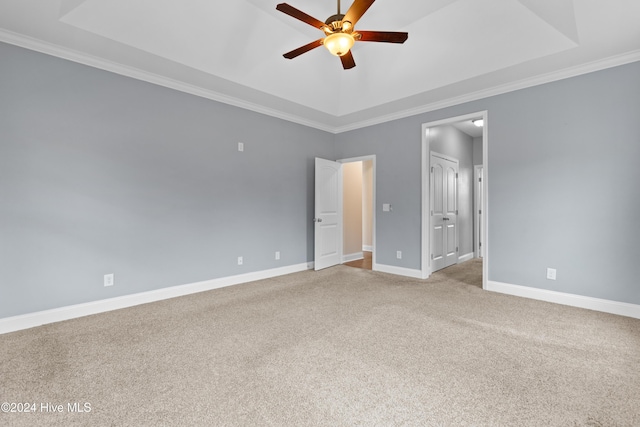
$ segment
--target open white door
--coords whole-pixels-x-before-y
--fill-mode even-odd
[[[457,206],[457,186],[459,162],[455,159],[432,152],[431,157],[431,203],[431,264],[433,272],[457,263],[458,259]]]
[[[314,269],[318,270],[340,264],[342,260],[342,220],[342,163],[316,158],[315,163],[315,213],[314,224],[315,230],[314,259]]]
[[[474,172],[474,181],[475,185],[474,192],[474,224],[475,236],[474,240],[475,246],[474,245],[475,256],[479,258],[484,258],[484,253],[483,236],[484,234],[482,229],[484,221],[483,220],[483,214],[482,209],[484,197],[484,190],[483,175],[484,171],[482,165],[476,165]]]

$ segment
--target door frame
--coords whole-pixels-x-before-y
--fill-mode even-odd
[[[376,167],[376,155],[367,155],[358,157],[346,158],[337,160],[338,163],[347,163],[372,160],[372,270],[377,271],[378,269],[376,261],[376,254],[377,252],[376,247],[377,243],[376,234]],[[343,246],[344,239],[341,242],[341,246]],[[344,228],[343,230],[343,239],[344,237]]]
[[[421,199],[422,212],[421,229],[421,275],[424,280],[431,275],[430,252],[430,232],[429,228],[430,220],[429,210],[430,198],[430,175],[429,171],[430,155],[430,146],[429,129],[433,127],[452,124],[457,122],[480,118],[484,120],[483,133],[483,165],[484,169],[483,190],[484,197],[482,210],[485,214],[482,219],[482,229],[485,255],[483,259],[483,289],[487,289],[489,262],[488,218],[489,218],[488,201],[489,176],[488,148],[489,144],[488,131],[489,123],[488,110],[476,112],[435,121],[427,122],[422,124],[421,134],[422,148],[422,173],[421,180],[422,184]]]

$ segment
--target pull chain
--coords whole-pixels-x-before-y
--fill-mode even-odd
[[[340,14],[340,0],[337,0],[337,14]]]

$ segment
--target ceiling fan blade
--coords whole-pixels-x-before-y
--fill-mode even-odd
[[[377,42],[400,43],[404,43],[408,38],[408,33],[404,32],[396,32],[374,31],[358,31],[356,32],[362,36],[356,40],[362,41]]]
[[[322,29],[326,27],[326,24],[311,16],[291,6],[286,3],[281,3],[276,6],[276,9],[290,16],[317,28]]]
[[[354,68],[356,65],[351,51],[348,51],[347,53],[341,56],[340,57],[344,70]]]
[[[298,48],[294,50],[284,54],[283,56],[288,59],[292,59],[317,47],[321,46],[323,43],[323,39],[319,39],[317,40],[312,42]]]
[[[374,2],[376,0],[355,0],[351,6],[346,13],[342,21],[346,21],[351,22],[353,28],[357,22],[368,9]]]

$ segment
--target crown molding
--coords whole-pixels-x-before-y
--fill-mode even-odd
[[[341,126],[335,126],[253,103],[234,97],[128,66],[13,32],[0,28],[0,41],[110,72],[183,92],[284,120],[335,134],[341,133],[425,113],[518,90],[536,86],[630,63],[640,61],[640,49],[580,65],[493,87],[460,96],[447,99],[356,122]]]
[[[438,110],[494,96],[578,76],[635,62],[640,61],[640,49],[622,54],[544,74],[532,77],[459,96],[388,114],[334,128],[336,134],[404,118]]]
[[[2,29],[0,29],[0,41],[77,63],[128,77],[208,99],[295,123],[332,133],[335,133],[335,127],[253,103],[217,92],[136,68],[128,66],[71,49]]]

